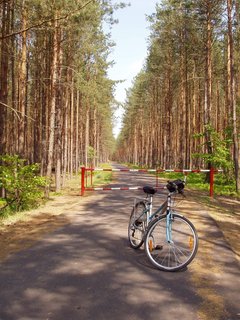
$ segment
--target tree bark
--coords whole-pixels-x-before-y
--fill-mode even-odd
[[[240,190],[239,164],[239,147],[237,127],[237,121],[236,98],[235,81],[234,66],[234,44],[233,40],[232,19],[233,4],[232,0],[227,0],[228,23],[228,80],[228,101],[232,115],[233,138],[233,153],[234,167],[236,183],[236,191],[239,192]]]
[[[57,13],[55,13],[55,18],[53,28],[53,41],[52,45],[53,47],[52,56],[51,73],[50,86],[51,90],[50,99],[50,105],[49,103],[50,110],[49,117],[50,115],[49,122],[49,134],[47,152],[47,167],[46,176],[51,180],[53,165],[54,145],[55,135],[56,113],[56,106],[57,84],[57,73],[58,53],[59,55],[58,48],[59,48],[58,41],[58,30]],[[49,188],[46,192],[47,197],[48,196]]]
[[[26,102],[27,70],[27,35],[26,31],[21,34],[21,48],[19,64],[19,68],[18,89],[19,94],[18,101],[18,109],[20,113],[20,119],[18,129],[18,154],[23,158],[25,158],[25,138],[26,134],[25,131],[26,125],[25,127],[26,115]],[[22,5],[22,28],[25,29],[27,24],[27,12],[26,7],[25,0],[23,0]]]
[[[1,45],[1,58],[0,65],[1,63],[0,84],[0,154],[4,154],[6,151],[6,124],[7,126],[6,120],[8,100],[8,84],[9,56],[9,43],[8,39],[3,39]],[[10,12],[9,1],[3,0],[2,3],[2,37],[9,32],[10,25],[9,16]]]

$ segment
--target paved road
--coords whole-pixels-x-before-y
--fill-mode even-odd
[[[127,225],[134,196],[141,196],[141,191],[97,192],[83,199],[66,213],[70,223],[46,236],[30,248],[15,254],[0,265],[0,320],[144,320],[171,320],[175,319],[194,320],[235,320],[239,319],[238,313],[239,267],[233,254],[214,223],[203,210],[199,211],[197,204],[191,203],[191,214],[194,221],[204,226],[200,233],[200,245],[204,250],[200,250],[196,259],[187,269],[181,272],[173,273],[162,272],[153,268],[148,262],[143,250],[133,250],[128,246],[127,237]],[[152,179],[147,176],[142,176],[138,174],[120,173],[115,175],[117,185],[142,185]],[[217,252],[213,258],[212,252]]]

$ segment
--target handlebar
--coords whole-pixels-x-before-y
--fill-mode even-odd
[[[177,180],[172,181],[168,181],[166,187],[170,193],[174,193],[178,192],[179,194],[183,194],[183,191],[185,186],[186,180],[177,179]],[[144,192],[149,195],[153,195],[157,192],[157,188],[155,189],[154,187],[150,186],[144,186],[143,189]]]
[[[185,185],[185,181],[181,180],[182,179],[178,179],[173,181],[168,181],[167,185],[166,186],[169,191],[169,192],[174,193],[172,192],[177,192],[181,194],[183,194],[183,192]]]

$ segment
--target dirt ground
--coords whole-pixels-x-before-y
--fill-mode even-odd
[[[190,219],[197,228],[199,238],[201,239],[198,251],[198,258],[192,265],[193,272],[191,276],[191,280],[198,296],[202,298],[202,302],[198,310],[198,319],[204,320],[221,319],[232,319],[225,307],[224,289],[217,289],[217,284],[221,283],[226,276],[226,270],[223,262],[219,260],[218,263],[215,263],[214,255],[219,256],[219,254],[224,257],[224,253],[216,250],[216,242],[220,239],[214,238],[208,238],[207,234],[209,229],[208,223],[208,219],[202,219],[201,214],[199,217],[195,215],[191,216],[190,213]],[[199,211],[202,210],[208,213],[215,222],[222,233],[223,237],[228,244],[230,249],[235,255],[238,261],[240,261],[240,246],[238,241],[240,228],[240,204],[238,200],[232,198],[220,197],[215,197],[214,199],[210,199],[202,193],[191,191],[192,196],[188,196],[184,207],[187,212],[191,212],[191,208],[196,208],[196,205],[199,205]],[[225,283],[230,283],[232,279],[228,278]]]
[[[223,234],[225,238],[231,247],[237,258],[240,262],[240,244],[238,240],[240,231],[240,202],[238,199],[231,197],[217,196],[213,198],[209,198],[205,194],[197,192],[193,192],[191,191],[193,199],[197,202],[199,202],[203,204],[210,215],[216,222]]]

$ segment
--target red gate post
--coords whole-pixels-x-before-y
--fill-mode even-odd
[[[84,196],[85,186],[85,167],[81,167],[81,196]]]
[[[214,191],[214,168],[211,167],[210,170],[210,197],[213,197]]]
[[[91,187],[93,187],[93,170],[94,170],[91,165]]]
[[[85,168],[85,186],[83,187],[87,187],[88,185],[88,169]]]

